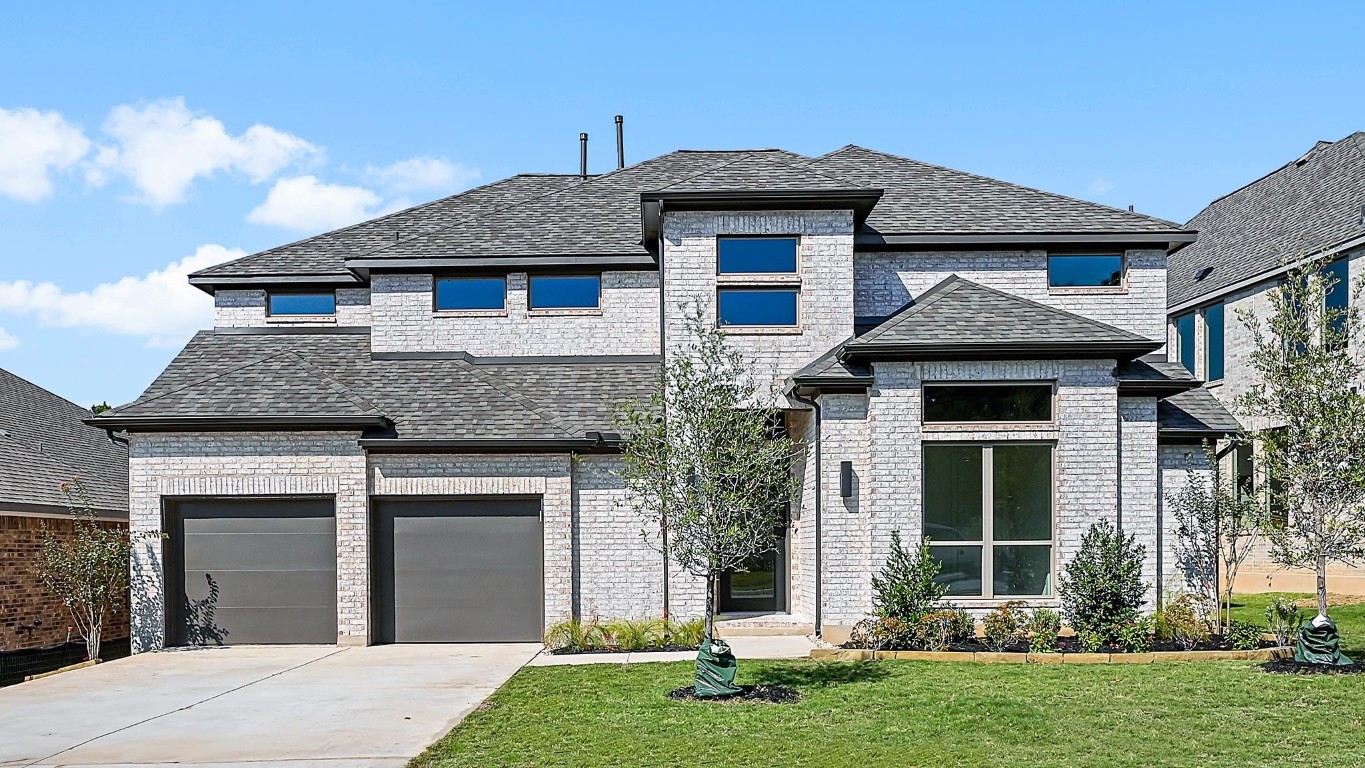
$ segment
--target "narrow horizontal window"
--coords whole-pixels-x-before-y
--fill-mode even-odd
[[[592,309],[600,307],[600,276],[531,276],[530,281],[530,309]]]
[[[271,293],[268,297],[268,313],[273,316],[322,316],[335,314],[335,293]]]
[[[718,239],[718,273],[723,274],[797,273],[797,237],[723,237]]]
[[[923,421],[927,423],[996,422],[1049,422],[1053,420],[1053,388],[1051,384],[949,385],[926,384],[923,388]]]
[[[505,308],[506,285],[504,277],[480,277],[478,278],[450,278],[436,280],[436,310],[500,310]]]
[[[798,292],[794,289],[775,289],[723,288],[718,291],[718,326],[781,326],[796,327],[798,319]]]
[[[1048,269],[1049,283],[1050,287],[1121,287],[1123,283],[1124,259],[1121,254],[1050,254],[1048,258]]]

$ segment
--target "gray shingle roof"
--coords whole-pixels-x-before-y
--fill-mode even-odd
[[[1165,396],[1200,386],[1202,382],[1198,380],[1180,363],[1167,360],[1164,355],[1148,355],[1119,365],[1116,371],[1116,377],[1122,390],[1135,394],[1144,392]]]
[[[588,431],[611,431],[614,405],[625,398],[647,399],[658,377],[657,363],[630,360],[583,363],[535,361],[487,364],[460,358],[372,359],[368,334],[223,334],[201,331],[137,401],[110,412],[110,416],[163,417],[210,416],[257,417],[359,415],[381,414],[391,420],[396,438],[434,440],[485,439],[581,439]]]
[[[1183,229],[1174,222],[1093,203],[851,145],[808,162],[810,168],[854,183],[885,190],[882,197],[865,224],[881,234],[938,233],[1157,233]]]
[[[1195,437],[1205,434],[1210,437],[1238,432],[1239,423],[1206,388],[1196,388],[1158,401],[1158,427],[1160,432],[1169,435],[1183,435]]]
[[[1168,306],[1183,304],[1278,267],[1285,262],[1334,247],[1350,239],[1365,236],[1361,206],[1365,204],[1365,133],[1355,133],[1335,143],[1319,142],[1308,154],[1213,202],[1186,224],[1200,233],[1197,242],[1171,255],[1168,269]],[[1202,281],[1194,278],[1205,266],[1214,268]]]
[[[260,275],[348,275],[345,265],[346,257],[365,253],[395,242],[396,238],[447,227],[460,220],[524,200],[561,190],[581,182],[578,175],[523,174],[469,190],[455,195],[310,238],[274,248],[197,272],[194,276],[213,277]]]
[[[81,477],[94,506],[101,511],[126,516],[128,508],[127,484],[128,468],[126,447],[111,442],[105,432],[81,423],[91,412],[0,368],[0,511],[7,502],[64,508],[66,501],[59,484]]]
[[[802,160],[774,153],[757,153],[740,157],[704,172],[651,191],[658,192],[765,191],[826,191],[871,188],[828,175],[798,164]]]
[[[952,275],[919,296],[916,300],[875,328],[847,343],[845,347],[850,354],[865,354],[888,347],[971,350],[981,348],[1003,349],[1011,347],[1030,348],[1080,349],[1085,347],[1128,348],[1150,352],[1160,344],[1136,334],[1084,317],[975,283]]]
[[[869,365],[862,362],[841,360],[840,356],[848,341],[834,347],[789,377],[788,383],[817,380],[824,382],[834,382],[845,381],[851,383],[870,380],[873,373]]]

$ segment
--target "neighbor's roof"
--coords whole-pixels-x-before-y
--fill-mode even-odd
[[[1168,307],[1180,306],[1281,267],[1286,262],[1330,250],[1348,241],[1365,236],[1365,133],[1355,133],[1337,142],[1320,141],[1308,153],[1261,178],[1212,202],[1186,225],[1199,231],[1198,241],[1170,256],[1168,271]],[[1203,280],[1196,280],[1197,273],[1210,266],[1212,270]]]
[[[128,462],[126,446],[112,442],[104,431],[84,424],[81,419],[91,416],[90,411],[0,368],[0,512],[9,504],[36,505],[65,509],[66,499],[60,488],[60,484],[80,477],[95,509],[125,517],[128,509]]]
[[[581,362],[542,358],[482,362],[461,354],[372,358],[368,333],[275,334],[202,332],[198,333],[139,399],[101,416],[111,424],[136,430],[179,421],[228,421],[240,425],[306,421],[313,426],[329,424],[368,430],[374,436],[405,440],[533,440],[582,439],[590,431],[611,431],[614,407],[623,399],[648,399],[659,376],[657,363],[644,358],[594,359]]]
[[[895,355],[900,359],[990,359],[990,355],[1027,356],[1134,357],[1154,351],[1160,343],[1123,329],[981,285],[953,275],[928,290],[878,326],[844,344],[844,357]]]
[[[1165,398],[1158,402],[1157,418],[1160,436],[1167,439],[1201,439],[1206,437],[1211,439],[1235,433],[1239,430],[1238,422],[1207,388],[1197,388]]]

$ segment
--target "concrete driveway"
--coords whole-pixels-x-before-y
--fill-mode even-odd
[[[355,648],[312,646],[240,647],[166,651],[141,655],[0,689],[0,766],[120,766],[168,764],[217,767],[278,765],[347,768],[363,766],[400,766],[445,733],[538,652],[538,644],[491,644],[487,645],[395,645]]]

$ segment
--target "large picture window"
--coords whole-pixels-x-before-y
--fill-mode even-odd
[[[924,384],[923,389],[923,419],[925,423],[1006,422],[1053,422],[1053,386],[1049,383],[1022,384]]]
[[[1048,270],[1049,286],[1055,288],[1121,288],[1124,283],[1124,257],[1120,254],[1048,254]]]
[[[938,580],[948,585],[950,596],[992,598],[1043,597],[1053,595],[1053,470],[1052,445],[1037,443],[965,444],[927,444],[923,448],[923,490],[924,534],[931,542],[930,552],[943,565]]]

